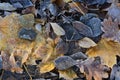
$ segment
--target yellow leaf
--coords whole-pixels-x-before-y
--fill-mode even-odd
[[[107,39],[102,39],[98,44],[98,45],[94,47],[89,49],[87,52],[87,53],[89,57],[93,57],[100,56],[101,58],[102,60],[103,58],[103,62],[106,64],[104,65],[109,65],[107,66],[112,67],[115,63],[116,65],[116,55],[120,55],[120,44],[116,42],[105,40]]]
[[[59,36],[64,35],[65,35],[65,32],[63,28],[61,27],[56,23],[50,23],[52,27],[55,34]]]
[[[40,64],[40,73],[45,73],[50,71],[54,69],[55,68],[54,63],[49,61],[49,62],[44,63]]]
[[[89,48],[97,45],[94,41],[89,38],[86,37],[84,38],[80,40],[79,40],[78,44],[79,42],[79,46],[85,48]]]
[[[71,0],[65,0],[63,1],[67,3],[73,1]]]
[[[71,69],[66,69],[68,70],[60,70],[58,71],[61,79],[61,77],[62,77],[66,79],[67,80],[74,80],[72,79],[77,78],[77,76],[75,72]]]

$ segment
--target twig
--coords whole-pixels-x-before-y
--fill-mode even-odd
[[[28,72],[27,68],[23,63],[23,66],[25,69],[27,73],[30,78],[30,80],[32,80],[32,78],[29,72]]]

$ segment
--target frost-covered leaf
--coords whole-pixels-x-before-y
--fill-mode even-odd
[[[75,65],[76,63],[76,61],[70,57],[68,56],[62,56],[57,58],[56,58],[54,62],[55,65],[58,70],[65,70]]]
[[[78,43],[80,47],[87,48],[89,48],[97,45],[94,41],[89,38],[86,37],[80,40],[79,41]]]
[[[4,10],[13,11],[17,9],[15,8],[9,3],[0,3],[0,10]]]
[[[63,28],[62,30],[62,26],[61,28],[57,23],[50,23],[52,28],[53,28],[54,33],[59,36],[64,35],[65,35],[65,32]]]
[[[100,56],[104,63],[106,65],[110,67],[112,67],[116,62],[116,55],[119,55],[120,53],[120,49],[119,51],[120,45],[120,44],[115,42],[106,40],[107,39],[102,39],[97,45],[97,46],[91,48],[87,51],[87,55],[90,57],[93,57]]]
[[[107,38],[108,40],[112,40],[116,42],[120,42],[120,36],[119,38],[120,34],[120,31],[118,25],[118,21],[115,19],[113,22],[112,19],[109,17],[108,19],[104,19],[104,21],[102,23],[103,26],[102,29],[104,33],[102,36],[103,38]]]
[[[109,17],[111,17],[113,19],[118,19],[119,25],[120,23],[120,7],[119,3],[113,2],[115,3],[112,3],[110,7],[108,9],[108,13],[107,13]],[[117,1],[118,0],[116,0],[116,1]]]
[[[111,70],[110,69],[102,63],[100,57],[97,57],[93,58],[89,58],[82,62],[80,62],[79,67],[80,65],[80,70],[82,70],[82,73],[83,71],[86,76],[86,79],[88,80],[92,80],[92,76],[94,79],[95,80],[102,80],[102,78],[108,78],[109,75],[108,75],[107,71]]]

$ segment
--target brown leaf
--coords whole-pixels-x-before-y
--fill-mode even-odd
[[[80,63],[80,68],[82,71],[83,73],[83,70],[86,76],[86,79],[88,80],[92,80],[92,76],[94,79],[95,80],[102,80],[102,78],[108,78],[108,73],[104,70],[111,70],[109,68],[102,63],[100,57],[97,57],[93,58],[89,58],[86,60]]]
[[[68,4],[72,7],[71,8],[77,9],[76,10],[84,15],[86,12],[87,14],[87,9],[82,5],[80,4],[82,3],[73,2],[73,1],[70,3]]]
[[[1,50],[1,54],[3,61],[3,69],[8,70],[10,70],[12,66],[10,65],[9,60],[9,54],[6,53],[8,52],[2,51]]]
[[[77,78],[77,76],[75,72],[71,69],[66,69],[68,70],[59,70],[60,77],[59,75],[60,79],[62,77],[66,79],[67,80],[74,80],[72,79]]]
[[[35,15],[37,15],[36,12],[36,10],[34,6],[30,6],[30,7],[25,8],[27,9],[22,10],[22,14],[27,14],[31,13]]]
[[[89,57],[93,57],[100,56],[103,61],[105,64],[105,65],[109,65],[107,66],[112,67],[116,62],[116,55],[119,55],[120,53],[120,49],[119,51],[120,45],[120,44],[112,41],[107,41],[106,39],[102,39],[97,45],[97,46],[94,47],[89,49],[87,52],[87,54]]]
[[[103,38],[107,38],[109,40],[113,40],[117,42],[120,42],[120,36],[119,38],[120,34],[120,31],[118,25],[118,21],[115,19],[113,22],[112,19],[109,17],[108,19],[104,19],[103,23],[101,24],[103,25],[102,29],[104,33],[102,36]]]
[[[49,72],[55,68],[54,63],[50,61],[48,61],[48,62],[40,64],[40,73],[44,73]]]

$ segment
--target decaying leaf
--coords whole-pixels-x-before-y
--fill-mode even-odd
[[[120,53],[119,47],[120,49],[120,44],[115,42],[106,40],[107,39],[102,39],[97,45],[97,46],[90,48],[87,52],[87,53],[89,57],[93,57],[100,56],[103,61],[105,64],[105,65],[109,65],[107,66],[112,67],[116,62],[116,55],[119,55]]]
[[[86,37],[80,40],[79,41],[78,43],[80,47],[87,48],[93,47],[97,45],[94,41],[89,38]]]
[[[92,76],[94,79],[95,80],[102,80],[102,78],[108,78],[108,73],[106,72],[110,70],[110,69],[102,63],[100,57],[97,57],[93,58],[89,58],[86,60],[80,63],[80,69],[83,73],[84,71],[85,76],[86,74],[86,79],[88,80],[92,80]]]
[[[63,28],[62,30],[62,26],[61,28],[57,23],[50,23],[52,28],[53,28],[54,33],[59,36],[64,35],[65,35],[65,32]]]
[[[54,63],[57,69],[60,70],[65,70],[75,65],[76,65],[76,61],[70,57],[68,56],[61,56],[63,57],[59,57],[55,59]]]
[[[77,78],[77,76],[75,72],[71,69],[66,69],[68,70],[59,70],[60,78],[62,77],[66,79],[67,80],[74,80],[72,79]]]
[[[15,60],[14,54],[11,54],[9,57],[9,54],[7,52],[3,51],[2,50],[1,54],[3,61],[3,69],[8,70],[13,72],[22,73],[23,70],[22,69],[19,65],[18,66]]]
[[[9,3],[0,3],[0,10],[4,10],[13,11],[17,9],[15,8]]]
[[[120,56],[117,55],[116,57],[117,59],[116,58],[117,63],[113,65],[112,70],[110,76],[110,80],[119,80],[120,78]]]
[[[87,9],[82,5],[80,4],[82,3],[73,2],[73,1],[70,3],[68,4],[72,7],[71,8],[77,9],[76,10],[84,15],[86,12],[87,14]]]
[[[45,63],[42,63],[42,65],[40,65],[40,73],[44,73],[49,72],[55,68],[54,63],[50,61],[49,61]]]
[[[113,2],[109,8],[108,9],[108,13],[107,13],[109,17],[112,17],[112,19],[118,19],[119,25],[120,23],[120,4],[116,2]],[[116,0],[116,1],[117,1],[118,0]]]
[[[39,47],[34,51],[36,52],[33,52],[33,57],[34,55],[37,59],[41,59],[42,61],[39,68],[40,68],[40,72],[43,73],[45,73],[50,71],[54,69],[55,68],[54,61],[57,57],[61,56],[65,53],[61,54],[63,53],[59,54],[56,52],[56,48],[55,48],[57,43],[55,43],[55,41],[53,39],[49,38],[44,42],[44,40],[41,44],[40,42],[37,46]],[[48,67],[47,69],[45,68]]]
[[[118,21],[115,19],[113,22],[112,19],[109,17],[108,19],[104,19],[104,20],[102,24],[103,25],[102,29],[104,33],[102,36],[103,38],[107,38],[108,40],[112,40],[116,42],[120,42],[120,36],[119,38],[120,34],[120,31],[118,25]]]

